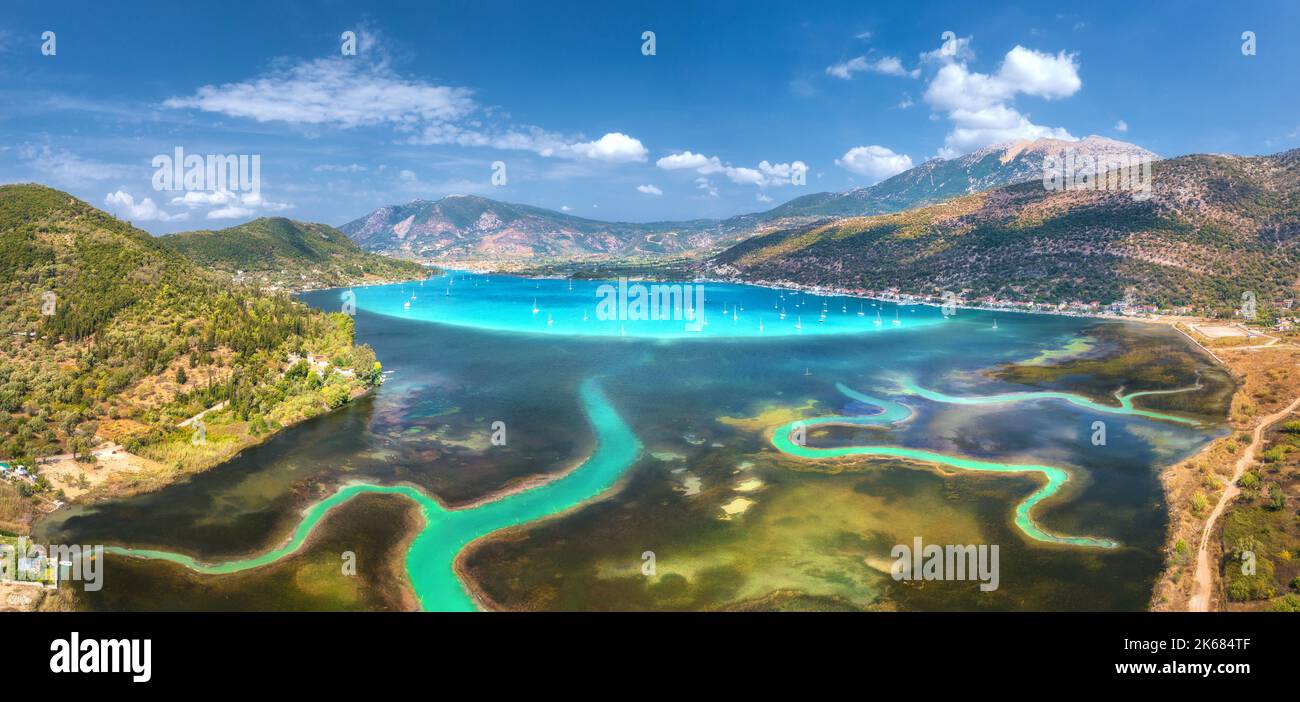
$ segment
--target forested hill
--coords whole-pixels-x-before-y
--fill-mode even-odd
[[[213,417],[212,451],[238,446],[247,438],[347,401],[375,379],[373,351],[352,345],[352,321],[346,315],[317,312],[285,295],[264,294],[249,286],[233,285],[227,275],[203,270],[155,238],[63,192],[38,185],[0,185],[0,332],[0,460],[23,462],[67,450],[84,451],[102,439],[117,439],[176,468],[197,467],[212,457],[199,450],[182,455],[166,453],[167,445],[189,446],[189,432],[178,432],[177,421],[226,400],[226,417],[234,428],[225,436],[217,429],[223,418]],[[310,383],[301,372],[290,372],[292,354],[316,353],[352,373],[317,374]]]
[[[323,224],[302,222],[277,217],[258,219],[226,229],[184,232],[162,237],[160,241],[205,268],[220,270],[235,276],[238,281],[252,283],[264,288],[295,289],[319,288],[418,279],[428,274],[427,269],[419,264],[363,251],[339,230]]]

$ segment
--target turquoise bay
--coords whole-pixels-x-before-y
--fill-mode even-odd
[[[601,312],[601,302],[620,287],[618,281],[498,276],[448,270],[437,276],[420,281],[337,291],[340,307],[352,294],[357,309],[398,318],[510,332],[570,336],[677,338],[719,338],[864,333],[924,328],[946,320],[938,308],[918,305],[903,306],[873,300],[728,283],[627,281],[624,286],[675,286],[688,301],[681,303],[683,311],[652,318],[624,310],[623,319]],[[697,291],[702,291],[704,315],[697,332],[685,309],[692,309]]]

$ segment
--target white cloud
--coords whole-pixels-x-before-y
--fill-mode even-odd
[[[1128,126],[1125,120],[1121,119],[1115,124],[1113,128],[1115,131],[1123,133],[1128,131]]]
[[[761,191],[756,194],[756,200],[760,202],[767,203],[773,202],[773,198],[769,197]]]
[[[290,209],[294,206],[287,203],[269,202],[256,192],[238,193],[225,190],[214,191],[188,191],[182,196],[173,197],[169,204],[185,206],[190,209],[215,208],[207,212],[206,219],[231,219],[252,216],[260,212],[277,212]]]
[[[611,163],[644,162],[649,152],[638,139],[619,132],[608,133],[597,140],[584,142],[533,126],[511,126],[506,131],[493,133],[477,128],[463,128],[453,124],[443,123],[426,127],[421,134],[408,140],[414,144],[448,144],[509,150],[531,151],[545,157],[561,157],[577,159],[587,159]]]
[[[189,213],[171,214],[158,207],[151,198],[146,197],[137,203],[132,195],[124,190],[120,189],[105,196],[105,204],[113,211],[124,215],[130,221],[175,221],[187,219]]]
[[[564,212],[569,212],[573,209],[567,205],[562,205],[560,209]]]
[[[840,159],[835,160],[836,165],[857,174],[880,180],[912,168],[913,163],[909,156],[896,153],[885,147],[877,145],[851,147]]]
[[[969,69],[959,49],[955,55],[943,55],[946,61],[931,80],[923,98],[934,109],[945,112],[955,127],[946,137],[939,154],[946,157],[959,155],[989,144],[1015,140],[1049,137],[1070,140],[1075,138],[1064,129],[1037,125],[1010,105],[1018,95],[1029,95],[1050,100],[1074,95],[1082,86],[1075,55],[1062,52],[1052,55],[1016,46],[1006,54],[996,74],[982,74]]]
[[[665,170],[693,169],[700,173],[705,174],[721,171],[725,169],[717,157],[708,157],[701,154],[697,154],[688,150],[683,152],[660,158],[656,162],[656,166]]]
[[[276,121],[299,125],[331,125],[346,128],[384,124],[411,126],[431,122],[446,122],[466,117],[476,108],[469,89],[434,85],[396,75],[384,62],[377,63],[354,58],[334,57],[315,60],[272,71],[262,76],[242,82],[202,86],[191,97],[173,97],[164,101],[164,107],[190,108],[264,122]]]
[[[715,198],[718,197],[718,191],[709,178],[701,176],[695,179],[697,189],[701,190],[709,197]]]
[[[807,165],[801,161],[774,164],[765,160],[760,162],[756,168],[738,167],[725,164],[718,158],[692,152],[688,150],[657,159],[656,166],[665,170],[676,170],[691,169],[702,175],[723,173],[734,183],[766,187],[781,186],[792,183],[797,173],[807,173]],[[697,184],[703,179],[697,179]]]
[[[469,88],[439,85],[398,75],[385,60],[372,60],[359,56],[322,58],[272,70],[260,76],[240,82],[201,86],[192,96],[168,98],[163,104],[169,108],[190,109],[265,122],[280,122],[297,126],[331,126],[343,129],[384,125],[412,135],[406,141],[416,144],[448,144],[534,152],[544,156],[557,156],[617,163],[645,161],[648,152],[639,140],[619,132],[610,132],[592,142],[527,125],[486,126],[481,109]],[[369,41],[363,32],[361,44]]]
[[[640,141],[623,133],[614,132],[606,134],[598,140],[590,142],[573,144],[569,147],[575,154],[595,160],[613,163],[642,162],[646,160],[648,152]]]
[[[644,185],[640,185],[636,188],[640,193],[656,196],[662,196],[663,193],[661,189],[652,184],[646,184]]]
[[[846,80],[851,79],[854,73],[871,72],[886,75],[902,77],[918,77],[920,73],[919,69],[907,70],[897,57],[887,56],[871,62],[864,56],[859,56],[845,62],[826,67],[826,74]]]

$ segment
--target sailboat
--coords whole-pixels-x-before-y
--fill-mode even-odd
[[[588,314],[586,308],[584,308],[583,319],[584,322],[589,320]]]
[[[860,302],[860,309],[858,313],[857,312],[857,316],[861,317],[864,316],[864,304]]]
[[[878,326],[882,324],[882,321],[879,309],[877,309],[877,316],[873,323],[873,324]]]
[[[760,334],[762,334],[764,329],[763,323],[761,319],[761,317],[758,324],[758,330]]]
[[[738,320],[738,316],[735,309],[733,307],[732,316],[733,321],[737,321]]]
[[[553,317],[552,319],[552,314],[548,312],[547,325],[549,326],[554,324]]]
[[[994,317],[993,322],[992,329],[996,330],[998,329],[996,317],[995,319]]]
[[[531,312],[535,315],[539,313],[539,307],[538,309],[536,298],[535,298]]]
[[[895,325],[899,325],[901,324],[901,320],[899,318],[898,308],[896,306],[896,316],[895,320],[893,320],[892,324]]]
[[[411,307],[411,303],[409,301],[405,301],[403,307],[404,305],[404,309],[408,309]]]
[[[782,308],[779,317],[783,321],[786,317],[786,312],[784,308]]]
[[[795,328],[798,329],[802,329],[801,321],[801,317],[797,316]]]

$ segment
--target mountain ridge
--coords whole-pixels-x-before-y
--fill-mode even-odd
[[[203,267],[222,271],[235,277],[238,282],[248,282],[270,289],[301,289],[399,281],[422,277],[428,272],[419,264],[366,252],[339,230],[324,224],[297,221],[282,217],[263,217],[224,229],[181,232],[159,237],[159,241]]]
[[[1296,267],[1300,262],[1300,153],[1300,149],[1267,156],[1183,156],[1154,163],[1150,198],[1137,200],[1129,190],[1047,189],[1040,183],[1013,184],[906,211],[862,217],[835,218],[789,227],[754,237],[706,260],[699,269],[706,274],[735,279],[777,281],[869,291],[896,291],[933,297],[949,291],[967,299],[1103,305],[1124,299],[1162,309],[1214,310],[1230,316],[1246,292],[1256,295],[1260,309],[1282,307],[1297,294]]]
[[[1127,154],[1155,159],[1153,153],[1132,144],[1095,136],[1072,142],[1052,139],[1024,140],[992,145],[953,159],[936,158],[873,185],[840,192],[815,193],[798,197],[769,210],[726,218],[637,223],[600,221],[529,205],[503,202],[475,195],[449,195],[438,200],[417,199],[402,205],[385,205],[338,228],[368,251],[420,260],[534,261],[561,258],[623,258],[696,255],[722,249],[774,225],[832,216],[868,215],[902,210],[993,187],[1042,178],[1043,157],[1072,149],[1088,154]]]

